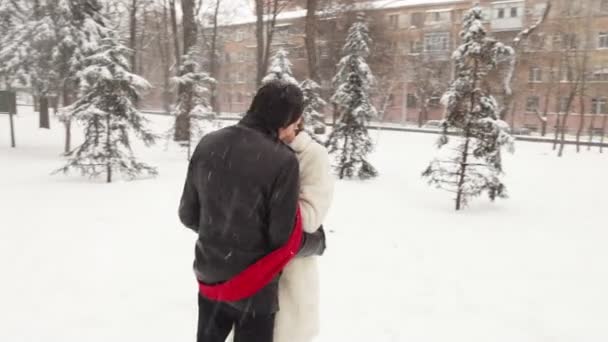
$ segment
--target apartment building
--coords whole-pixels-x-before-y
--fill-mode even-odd
[[[371,36],[374,41],[374,52],[369,60],[371,70],[380,78],[375,100],[378,107],[384,109],[383,120],[391,122],[423,123],[443,118],[443,109],[439,101],[441,86],[446,87],[453,75],[451,54],[460,41],[459,35],[463,14],[475,3],[480,3],[484,11],[485,23],[490,35],[507,44],[512,44],[519,33],[540,19],[545,10],[546,0],[475,1],[467,0],[381,0],[377,1],[357,1],[350,12],[321,16],[318,27],[318,55],[324,92],[328,97],[331,93],[331,82],[346,32],[356,12],[365,12],[370,23]],[[584,120],[585,132],[590,128],[597,132],[601,130],[608,112],[608,0],[591,0],[576,2],[565,0],[553,0],[553,6],[545,23],[517,48],[519,57],[513,79],[513,109],[505,117],[514,127],[551,132],[557,120],[569,112],[567,127],[570,132],[575,132]],[[256,58],[255,17],[241,19],[220,28],[222,36],[218,94],[220,110],[226,112],[245,112],[255,90]],[[272,49],[284,48],[289,51],[295,77],[300,80],[307,78],[307,58],[304,43],[304,21],[305,11],[300,4],[280,13],[277,22]],[[424,82],[434,77],[440,91],[424,89]],[[574,88],[576,95],[568,109],[566,100]],[[496,88],[497,98],[502,99],[502,89]],[[422,73],[424,65],[430,74]],[[577,77],[584,72],[587,78]]]

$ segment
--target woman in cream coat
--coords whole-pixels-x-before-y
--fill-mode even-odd
[[[295,258],[285,269],[279,283],[279,301],[280,309],[276,317],[274,342],[310,342],[318,335],[320,326],[320,295],[318,257]],[[300,192],[299,203],[301,211],[304,231],[311,233],[317,230],[322,225],[330,206],[333,196],[334,185],[330,167],[329,157],[326,148],[315,141],[307,132],[301,130],[293,139],[284,139],[295,152],[299,160],[300,172]]]

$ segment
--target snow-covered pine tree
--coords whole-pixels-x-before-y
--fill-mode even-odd
[[[84,69],[79,72],[81,92],[81,97],[69,107],[68,115],[80,121],[84,128],[85,133],[84,142],[68,154],[67,164],[58,171],[67,172],[72,169],[79,169],[83,175],[94,177],[106,173],[106,181],[111,183],[114,170],[119,171],[132,178],[144,173],[157,175],[156,169],[138,161],[132,151],[131,138],[134,135],[138,137],[147,145],[153,144],[156,136],[146,129],[147,121],[134,105],[134,100],[139,96],[139,92],[149,87],[148,81],[139,76],[131,73],[128,61],[129,49],[119,43],[112,31],[106,31],[105,36],[94,49],[95,53],[82,59]],[[87,28],[91,30],[103,30],[103,24],[101,28],[89,21]]]
[[[335,155],[335,168],[340,178],[356,176],[361,179],[367,179],[377,176],[377,171],[367,160],[367,156],[373,149],[372,140],[367,129],[367,125],[371,119],[377,116],[377,112],[370,100],[370,90],[375,81],[366,60],[369,55],[371,41],[367,24],[363,15],[359,14],[356,22],[350,27],[343,51],[344,56],[338,65],[338,72],[333,81],[336,90],[331,99],[338,112],[338,118],[326,144],[331,154]]]
[[[462,209],[471,198],[486,192],[492,201],[498,197],[506,197],[506,188],[500,177],[503,171],[501,153],[501,149],[506,146],[512,147],[513,139],[509,134],[509,125],[498,118],[500,107],[495,99],[484,86],[487,82],[488,73],[496,69],[499,63],[511,61],[514,55],[513,49],[487,36],[483,26],[482,11],[478,5],[466,14],[463,20],[463,29],[461,33],[462,43],[453,54],[455,66],[455,78],[441,100],[446,107],[443,136],[439,139],[440,154],[422,174],[431,184],[456,194],[456,210]],[[451,141],[448,137],[448,131],[455,131],[463,133]]]
[[[313,135],[319,133],[325,133],[326,128],[324,115],[322,114],[323,108],[328,104],[322,98],[320,94],[321,87],[313,80],[307,79],[300,84],[300,88],[302,89],[304,106],[303,117],[305,130]]]
[[[217,116],[213,111],[210,105],[210,88],[216,81],[203,71],[202,72],[200,64],[195,60],[199,53],[191,52],[183,57],[181,67],[180,76],[174,77],[173,81],[184,90],[179,96],[173,115],[187,117],[189,121],[190,138],[187,142],[187,156],[190,160],[193,139],[198,139],[208,132],[218,128]],[[170,132],[173,137],[175,125]]]
[[[291,70],[292,64],[288,58],[288,52],[281,48],[275,54],[271,59],[270,66],[268,70],[268,74],[262,79],[262,84],[265,84],[274,80],[281,80],[297,85],[299,85],[297,81],[293,76],[292,69]]]

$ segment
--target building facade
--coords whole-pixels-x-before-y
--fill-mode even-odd
[[[319,18],[317,47],[321,81],[324,95],[330,97],[332,90],[331,80],[335,73],[346,33],[357,12],[365,12],[370,25],[371,36],[374,41],[373,50],[368,62],[378,81],[374,98],[382,114],[381,120],[398,123],[424,124],[429,121],[441,119],[444,111],[439,100],[442,93],[449,84],[453,74],[451,55],[460,42],[459,34],[464,13],[477,2],[483,7],[488,34],[509,45],[516,45],[518,58],[513,77],[512,108],[502,116],[516,128],[537,131],[552,132],[557,122],[567,116],[565,125],[571,134],[583,127],[585,134],[589,131],[602,132],[608,116],[608,0],[587,0],[583,1],[553,0],[551,9],[544,23],[526,39],[516,44],[518,34],[538,21],[546,10],[546,0],[510,0],[504,1],[474,0],[381,0],[376,1],[353,1],[349,10],[332,14],[328,12]],[[221,112],[238,113],[245,112],[256,89],[256,56],[255,17],[243,18],[220,27],[219,68],[216,75],[218,107]],[[296,79],[302,81],[308,77],[307,56],[304,41],[305,1],[300,1],[287,8],[278,16],[272,44],[272,51],[282,48],[288,51]],[[500,102],[508,97],[498,85],[494,91]],[[327,108],[328,119],[332,108]]]

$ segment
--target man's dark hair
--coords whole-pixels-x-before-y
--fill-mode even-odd
[[[294,123],[302,116],[303,108],[303,94],[301,90],[297,85],[283,81],[275,80],[264,84],[257,92],[253,100],[248,113],[260,121],[265,127],[271,130],[275,130],[286,127]]]

